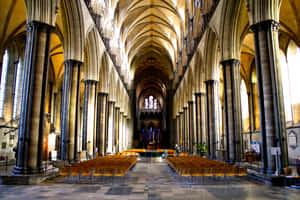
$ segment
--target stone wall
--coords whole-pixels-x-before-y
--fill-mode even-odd
[[[292,127],[288,127],[287,130],[287,138],[288,148],[289,164],[291,165],[295,165],[296,159],[300,158],[300,126],[294,126]]]
[[[14,159],[15,157],[15,153],[13,150],[13,148],[17,146],[18,130],[12,131],[15,129],[9,128],[0,128],[0,160],[4,158],[8,157],[8,160]]]

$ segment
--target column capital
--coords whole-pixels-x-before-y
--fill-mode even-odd
[[[195,93],[193,94],[197,97],[201,96],[205,96],[207,94],[203,92],[199,92],[201,93]]]
[[[91,85],[95,84],[95,85],[99,82],[95,80],[84,80],[84,83],[88,85],[90,84]]]
[[[48,24],[41,22],[36,21],[32,21],[28,23],[27,23],[25,28],[27,32],[31,32],[35,30],[39,31],[37,32],[42,32],[49,33],[53,32],[53,31],[55,27],[52,26]]]
[[[206,80],[205,83],[206,85],[210,85],[214,84],[218,82],[217,80]]]
[[[68,59],[63,62],[65,64],[63,65],[75,66],[73,67],[80,66],[84,63],[81,61],[80,61],[72,59]]]
[[[184,107],[183,110],[185,111],[189,108],[186,107]]]
[[[194,102],[192,101],[188,101],[188,105],[192,105]]]
[[[108,101],[108,104],[112,104],[115,105],[115,101]]]
[[[279,22],[278,22],[274,20],[267,20],[265,21],[264,21],[254,24],[250,26],[250,29],[255,33],[259,32],[264,31],[270,30],[277,31],[279,30],[280,26]]]
[[[108,96],[108,93],[102,92],[98,92],[98,95],[103,96]]]
[[[118,107],[115,107],[116,110],[120,110],[120,107],[116,106]]]
[[[226,60],[219,62],[224,66],[222,67],[231,66],[239,66],[241,64],[240,60],[236,59],[228,59],[230,60]]]

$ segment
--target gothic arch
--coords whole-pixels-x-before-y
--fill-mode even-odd
[[[90,80],[94,80],[99,81],[99,73],[101,64],[101,60],[99,58],[102,53],[103,50],[99,47],[101,47],[101,39],[97,29],[94,26],[88,34],[86,42],[86,50],[85,52],[87,56],[85,72],[84,77],[85,75],[85,79]]]
[[[216,34],[212,29],[208,28],[205,34],[206,36],[204,39],[205,46],[207,47],[203,53],[205,72],[205,79],[208,80],[218,80],[219,75],[218,72],[219,74],[218,50],[218,39]]]

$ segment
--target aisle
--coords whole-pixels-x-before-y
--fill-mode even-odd
[[[285,199],[294,200],[299,199],[300,191],[295,189],[288,189],[281,187],[272,187],[262,184],[255,183],[242,179],[238,179],[227,182],[221,181],[216,181],[212,179],[204,185],[195,184],[191,184],[191,179],[184,179],[180,177],[168,167],[166,162],[157,163],[153,162],[148,162],[144,161],[137,162],[136,166],[123,177],[113,178],[85,179],[78,181],[78,177],[75,177],[70,183],[61,177],[38,186],[8,186],[0,185],[0,199],[69,199],[73,200],[92,199],[112,199],[121,200],[125,199],[136,200],[148,199],[155,200],[161,199],[170,200],[190,199],[205,200],[216,200],[220,199],[229,200],[233,199],[238,200],[252,199],[259,200],[264,200]]]

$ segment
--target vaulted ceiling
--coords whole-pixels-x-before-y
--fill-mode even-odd
[[[171,87],[170,82],[183,71],[178,69],[185,65],[187,53],[186,47],[188,38],[192,40],[201,26],[201,22],[200,17],[211,8],[212,0],[202,1],[186,0],[188,1],[176,0],[110,0],[104,1],[92,0],[92,7],[94,12],[101,16],[102,35],[109,40],[110,52],[116,56],[116,62],[125,72],[129,74],[132,88],[139,88],[140,92],[147,90],[153,86],[153,90],[157,90],[157,85],[163,84],[162,90]],[[152,83],[157,82],[157,84]]]

